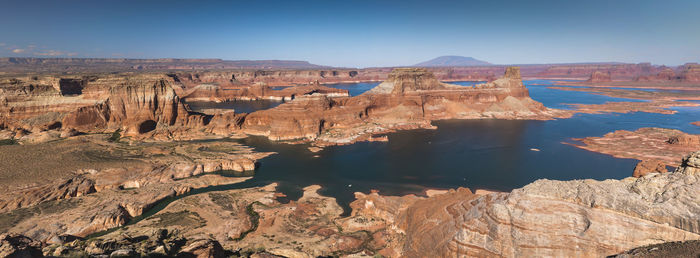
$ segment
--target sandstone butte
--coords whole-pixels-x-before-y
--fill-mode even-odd
[[[139,139],[170,140],[199,138],[210,136],[222,137],[241,133],[266,136],[274,140],[297,140],[314,141],[320,144],[345,144],[368,139],[374,134],[398,129],[431,128],[430,121],[440,119],[474,119],[489,118],[512,119],[549,119],[562,113],[548,108],[529,98],[528,90],[523,86],[518,67],[510,67],[502,78],[472,87],[466,87],[439,82],[434,75],[425,69],[409,68],[394,69],[383,83],[361,96],[347,97],[347,91],[330,88],[316,83],[279,90],[271,90],[263,83],[243,87],[238,90],[224,91],[220,87],[237,87],[238,79],[226,75],[227,83],[220,86],[203,84],[185,89],[192,82],[209,82],[222,76],[213,77],[152,74],[85,76],[80,78],[35,77],[6,79],[3,83],[0,105],[0,128],[4,129],[2,134],[27,142],[37,142],[84,133],[109,133],[120,130],[123,135]],[[274,108],[250,113],[220,112],[212,115],[194,112],[182,101],[180,94],[197,100],[207,96],[207,100],[258,99],[290,100]]]
[[[605,82],[610,82],[611,80],[611,75],[609,71],[607,72],[600,71],[596,71],[592,73],[590,77],[586,82],[596,83]]]
[[[345,144],[367,139],[373,135],[400,129],[431,128],[430,121],[442,119],[478,119],[489,118],[512,119],[550,119],[560,113],[556,110],[548,109],[540,103],[530,99],[527,89],[523,86],[518,68],[513,67],[508,69],[503,77],[488,83],[480,84],[473,87],[466,87],[439,82],[433,74],[424,69],[414,68],[397,68],[390,73],[387,80],[361,96],[333,98],[324,95],[300,97],[272,109],[257,111],[247,115],[241,127],[244,133],[255,135],[262,135],[274,140],[289,140],[302,139],[314,142],[318,145],[337,144]]]
[[[683,158],[682,164],[672,173],[652,173],[639,178],[630,177],[622,180],[583,180],[561,181],[541,179],[508,193],[494,192],[475,194],[466,187],[427,197],[413,196],[383,196],[375,192],[368,194],[356,193],[356,200],[351,203],[352,213],[347,217],[340,217],[343,211],[334,199],[317,194],[319,186],[307,186],[301,199],[284,204],[274,200],[276,184],[261,187],[231,190],[189,196],[174,202],[151,218],[96,238],[87,240],[68,235],[65,228],[53,226],[69,221],[86,221],[103,212],[95,209],[44,209],[10,227],[8,233],[0,235],[3,255],[22,253],[62,255],[81,250],[92,255],[115,255],[125,253],[133,255],[194,255],[202,257],[222,257],[228,251],[238,255],[273,255],[294,257],[382,255],[386,257],[517,257],[598,257],[618,254],[637,247],[668,242],[700,240],[700,151]],[[100,199],[87,195],[75,197],[77,203],[91,203]],[[37,223],[48,219],[55,223]],[[22,235],[22,231],[31,233],[31,237]],[[77,219],[72,213],[84,214]],[[32,225],[30,230],[23,228]]]

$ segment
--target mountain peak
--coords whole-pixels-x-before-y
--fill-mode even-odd
[[[455,66],[478,66],[491,65],[491,63],[470,57],[458,56],[442,56],[423,62],[414,65],[420,67],[434,67]]]

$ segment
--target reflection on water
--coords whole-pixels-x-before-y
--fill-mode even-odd
[[[186,102],[194,112],[201,112],[205,109],[228,109],[233,110],[237,113],[250,113],[255,111],[268,109],[273,108],[284,102],[282,101],[260,99],[262,100],[241,100],[218,102],[190,101]]]

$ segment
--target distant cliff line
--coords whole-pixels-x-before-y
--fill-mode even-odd
[[[280,78],[290,77],[293,81],[311,79],[305,83],[317,80],[326,83],[381,81],[385,79],[393,67],[357,68],[346,68],[326,66],[312,64],[306,61],[284,60],[234,60],[212,59],[183,59],[171,58],[149,59],[109,58],[44,58],[22,57],[5,57],[0,59],[0,75],[42,74],[47,73],[72,74],[130,72],[168,72],[237,71],[241,70],[252,71],[295,71]],[[675,67],[660,66],[649,63],[642,63],[634,64],[609,62],[605,63],[538,64],[526,64],[520,65],[523,78],[562,79],[572,79],[587,80],[597,71],[609,73],[612,81],[636,81],[641,79],[655,78],[662,74],[673,72],[679,74],[688,71],[695,72],[698,64],[687,64]],[[458,81],[462,80],[481,81],[488,81],[496,78],[503,73],[508,65],[501,65],[492,64],[481,66],[469,66],[435,67],[427,68],[441,80],[446,81]],[[333,78],[335,74],[352,74],[351,78]],[[315,79],[308,74],[318,74]],[[295,78],[300,76],[305,78]]]

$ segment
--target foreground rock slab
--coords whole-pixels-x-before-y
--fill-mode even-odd
[[[105,254],[128,249],[140,254],[159,253],[175,255],[183,252],[214,255],[222,252],[239,256],[272,255],[289,257],[344,256],[425,257],[598,257],[619,254],[638,247],[670,242],[700,240],[700,151],[684,157],[677,171],[670,173],[652,173],[643,177],[618,180],[576,180],[568,181],[540,180],[508,193],[483,191],[473,192],[465,188],[431,193],[431,197],[407,196],[383,196],[378,193],[356,193],[356,200],[351,203],[352,213],[347,217],[341,217],[343,211],[334,199],[317,194],[321,186],[308,186],[299,200],[282,203],[275,199],[275,185],[213,192],[181,198],[151,217],[98,238],[44,248],[46,254],[62,248],[88,251],[94,254]]]

